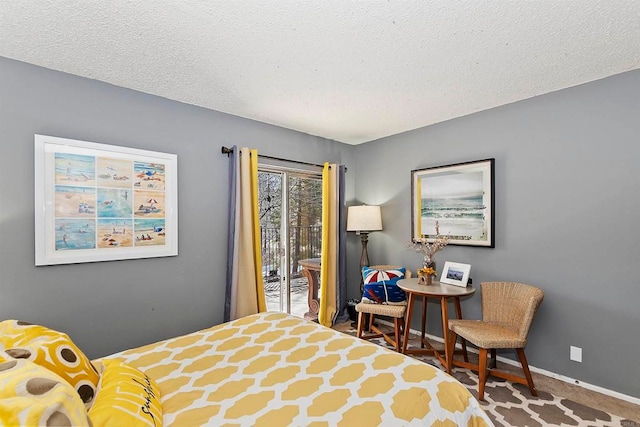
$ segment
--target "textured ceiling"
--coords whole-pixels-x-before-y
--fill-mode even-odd
[[[464,0],[394,1],[302,0],[298,1],[124,0],[0,0],[0,55],[70,73],[351,144],[357,144],[590,81],[640,67],[640,1],[575,0],[499,1]]]

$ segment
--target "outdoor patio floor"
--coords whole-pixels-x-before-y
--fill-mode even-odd
[[[308,282],[306,278],[302,277],[302,278],[291,279],[291,314],[303,318],[309,310],[308,299]],[[279,281],[269,282],[265,281],[264,284],[266,302],[268,311],[282,311],[286,312],[286,305],[282,310],[280,309],[281,289]]]

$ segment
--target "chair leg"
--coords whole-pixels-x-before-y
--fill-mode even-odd
[[[461,342],[463,353],[463,358],[465,362],[469,362],[467,349],[466,344],[466,340],[462,339]],[[455,344],[454,342],[454,346],[455,348]]]
[[[532,395],[533,396],[537,396],[537,392],[535,388],[531,374],[528,365],[524,350],[523,348],[518,348],[517,351],[518,356],[527,381],[528,386]]]
[[[491,363],[490,368],[494,369],[497,368],[497,353],[496,349],[491,349]]]
[[[484,394],[485,386],[487,375],[487,349],[481,348],[479,349],[478,372],[479,377],[478,390],[478,400],[484,400]]]
[[[448,340],[445,344],[445,359],[447,360],[451,360],[453,364],[453,361],[454,353],[455,349],[455,345],[457,341],[457,334],[451,330],[449,330],[448,335]],[[464,338],[462,338],[462,341],[465,342]]]
[[[374,322],[375,315],[373,314],[369,314],[369,321],[368,328],[368,332],[371,332],[373,330]]]
[[[357,333],[357,337],[360,338],[362,338],[363,334],[363,330],[365,321],[365,317],[364,313],[360,312],[359,311],[358,316]]]
[[[401,319],[399,318],[394,318],[394,324],[395,344],[395,348],[396,352],[400,353],[401,351],[401,338],[400,340],[401,334],[401,329],[400,325]]]

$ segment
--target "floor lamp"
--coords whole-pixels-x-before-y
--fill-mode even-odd
[[[362,246],[362,251],[360,261],[360,291],[363,291],[363,284],[362,267],[370,265],[367,251],[368,235],[370,231],[377,231],[382,230],[381,211],[379,206],[360,205],[362,206],[349,206],[347,216],[347,231],[356,231],[357,234],[360,234]]]

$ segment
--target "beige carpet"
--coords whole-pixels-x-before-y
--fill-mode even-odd
[[[533,397],[526,386],[491,377],[487,381],[485,392],[485,401],[481,402],[482,406],[496,426],[525,426],[529,427],[548,426],[607,426],[640,427],[640,410],[637,406],[602,395],[590,400],[575,398],[592,393],[580,387],[555,384],[556,380],[534,374],[534,380],[538,393],[538,397]],[[476,398],[478,377],[473,371],[455,367],[453,374]],[[433,356],[412,355],[412,357],[442,369],[441,365]],[[335,326],[335,329],[355,336],[356,332],[349,322]],[[370,342],[392,349],[383,339],[374,339]],[[409,348],[419,344],[417,339],[409,342]],[[509,367],[499,363],[500,369],[513,369]],[[606,408],[613,408],[617,413],[607,412]],[[558,391],[562,391],[564,396],[559,395]],[[469,357],[476,357],[471,353]],[[589,406],[597,406],[597,409]]]

